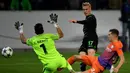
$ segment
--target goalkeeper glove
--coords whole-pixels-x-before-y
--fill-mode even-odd
[[[50,19],[52,19],[48,21],[48,23],[52,24],[56,27],[58,27],[57,23],[58,15],[56,14],[52,14],[54,13],[50,14]]]
[[[17,23],[16,21],[14,25],[15,27],[19,32],[19,33],[23,33],[23,23],[19,23],[19,21],[17,21]]]

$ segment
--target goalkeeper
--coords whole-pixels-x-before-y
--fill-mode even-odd
[[[56,35],[49,33],[44,33],[44,31],[43,27],[41,23],[37,23],[34,27],[35,33],[38,35],[31,37],[33,38],[25,38],[23,31],[23,23],[19,24],[21,23],[17,22],[15,23],[15,27],[19,32],[21,41],[23,44],[27,44],[28,46],[32,46],[33,48],[33,49],[38,56],[38,58],[42,63],[44,67],[43,69],[43,73],[53,73],[57,71],[58,69],[67,68],[68,68],[71,73],[74,73],[74,71],[73,71],[71,66],[70,65],[62,55],[56,50],[55,43],[54,41],[59,39],[63,37],[63,33],[61,29],[57,23],[57,21],[58,15],[54,14],[51,14],[50,17],[51,20],[49,21],[48,22],[52,24],[54,24],[55,28],[56,27],[58,35],[57,33]]]

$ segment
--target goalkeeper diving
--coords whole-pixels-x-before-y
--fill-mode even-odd
[[[18,22],[20,21],[16,22],[15,23],[15,27],[19,32],[20,38],[22,43],[32,47],[34,51],[37,55],[39,60],[42,62],[43,66],[43,73],[52,73],[57,72],[55,71],[65,68],[69,68],[67,69],[71,72],[69,73],[75,73],[71,66],[66,60],[57,50],[55,46],[55,42],[54,41],[59,39],[63,37],[63,33],[61,29],[57,23],[57,21],[58,15],[56,14],[50,14],[50,19],[52,20],[48,21],[51,25],[52,24],[56,27],[57,33],[58,34],[44,33],[44,29],[42,24],[41,23],[37,23],[34,27],[34,28],[36,35],[30,38],[26,38],[24,35],[23,30],[23,23]]]

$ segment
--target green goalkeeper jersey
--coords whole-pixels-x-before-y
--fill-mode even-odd
[[[44,65],[45,64],[49,62],[50,60],[54,60],[61,57],[61,55],[56,49],[54,40],[58,40],[59,39],[59,35],[57,34],[58,35],[51,34],[47,33],[49,34],[41,34],[34,36],[31,38],[27,39],[26,43],[28,44],[26,45],[32,46],[33,50],[34,50],[38,57],[41,61]]]

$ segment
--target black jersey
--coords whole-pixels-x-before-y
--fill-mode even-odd
[[[94,39],[98,39],[98,37],[96,31],[97,24],[95,16],[92,14],[89,15],[85,17],[87,18],[85,20],[77,21],[78,22],[76,23],[83,24],[83,26],[84,38]]]

